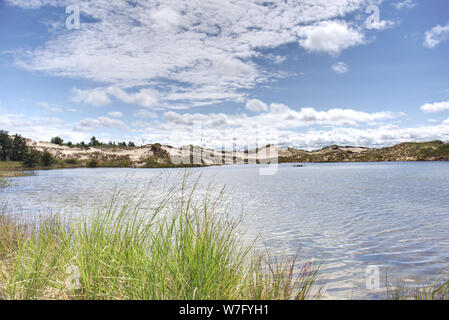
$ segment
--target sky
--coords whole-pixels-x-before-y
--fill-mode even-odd
[[[176,146],[192,144],[215,148],[236,144],[242,147],[273,143],[286,147],[315,149],[334,144],[355,146],[382,147],[408,141],[449,140],[449,1],[445,0],[301,0],[167,0],[157,1],[135,0],[0,0],[0,129],[40,141],[49,141],[54,135],[73,142],[87,141],[94,135],[101,141],[133,141],[138,144],[161,143]]]

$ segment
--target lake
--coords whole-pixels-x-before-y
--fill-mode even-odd
[[[385,286],[386,281],[395,284],[405,281],[409,285],[433,283],[449,272],[449,162],[418,162],[414,163],[363,163],[307,164],[302,168],[297,168],[290,164],[282,164],[274,176],[259,176],[259,166],[245,165],[190,169],[193,174],[199,173],[204,186],[211,181],[217,185],[226,185],[230,194],[231,208],[234,214],[244,213],[244,226],[251,237],[259,236],[274,253],[281,255],[294,253],[300,249],[300,262],[316,259],[321,264],[319,282],[326,290],[326,298],[380,298],[385,294],[378,290],[371,290],[366,287],[366,268],[374,266],[380,270],[380,285]],[[36,171],[34,176],[14,178],[12,187],[0,197],[6,198],[10,211],[29,215],[58,211],[62,207],[77,211],[82,203],[85,210],[96,201],[107,201],[117,185],[126,195],[156,179],[176,183],[183,174],[183,169],[100,169],[73,169],[49,171]],[[153,192],[156,198],[157,184],[152,183]]]

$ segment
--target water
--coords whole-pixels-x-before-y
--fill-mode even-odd
[[[380,285],[384,286],[386,281],[396,284],[405,279],[413,284],[433,283],[449,272],[449,163],[441,162],[414,163],[310,164],[303,168],[296,168],[291,164],[280,165],[278,172],[272,176],[259,176],[259,166],[244,165],[193,169],[193,173],[201,173],[203,184],[212,181],[218,185],[226,185],[231,193],[232,210],[236,213],[245,212],[244,224],[251,237],[259,234],[267,246],[279,254],[293,253],[300,249],[302,262],[315,259],[321,264],[319,284],[324,286],[328,298],[378,298],[383,296],[382,290],[370,290],[366,289],[367,267],[376,266],[380,269]],[[158,178],[170,182],[178,181],[184,170],[176,169],[70,169],[54,171],[38,171],[34,176],[14,178],[14,185],[6,195],[9,207],[18,213],[34,214],[51,210],[55,211],[64,206],[74,208],[91,205],[94,199],[108,199],[117,185],[126,193],[132,193],[139,187]]]

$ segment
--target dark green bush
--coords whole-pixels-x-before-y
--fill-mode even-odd
[[[71,158],[69,159],[67,159],[64,161],[68,164],[74,165],[78,164],[79,161],[77,159]]]
[[[22,161],[24,158],[24,156],[28,149],[26,142],[24,138],[17,134],[16,133],[13,137],[9,136],[7,131],[0,130],[0,160],[7,161],[5,160],[18,161]]]
[[[59,145],[62,145],[63,143],[63,139],[57,136],[58,137],[54,137],[51,139],[51,143]]]
[[[54,157],[46,150],[42,153],[41,158],[41,162],[43,166],[48,167],[52,165],[55,161]]]
[[[92,159],[87,162],[87,166],[91,168],[95,168],[99,166],[99,160],[95,158]]]
[[[31,149],[26,152],[24,156],[23,163],[26,167],[31,168],[35,167],[36,166],[40,163],[42,155],[41,152],[38,151],[34,149]]]

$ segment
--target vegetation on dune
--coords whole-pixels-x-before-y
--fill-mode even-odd
[[[198,200],[196,192],[197,183],[185,177],[181,185],[168,191],[160,202],[153,204],[151,212],[141,210],[142,198],[137,203],[116,197],[105,207],[75,222],[66,222],[59,217],[41,219],[34,224],[24,223],[18,218],[3,213],[0,217],[0,298],[7,299],[234,299],[300,299],[313,298],[312,290],[317,276],[317,268],[309,263],[297,269],[294,262],[273,264],[266,256],[255,252],[252,246],[244,243],[238,236],[239,221],[228,216],[224,202],[225,190],[210,191]]]
[[[449,144],[438,140],[436,141],[417,143],[404,143],[389,147],[379,149],[365,148],[358,152],[354,152],[352,147],[331,146],[320,150],[309,152],[289,148],[288,151],[293,155],[279,158],[279,163],[292,162],[373,162],[396,161],[429,161],[442,160],[449,161]]]
[[[70,148],[88,149],[91,147],[109,149],[113,149],[118,148],[116,149],[136,148],[136,144],[132,141],[115,143],[117,142],[101,143],[94,135],[88,143],[85,143],[84,141],[75,144],[69,141],[65,144],[64,141],[61,137],[58,136],[51,138],[51,143],[62,146],[66,146]]]
[[[0,160],[5,161],[23,161],[26,154],[28,150],[25,139],[20,136],[21,135],[15,134],[12,138],[7,131],[0,130]]]
[[[149,168],[176,168],[201,167],[210,164],[220,165],[227,164],[245,164],[250,162],[245,158],[239,158],[233,153],[228,153],[221,151],[223,158],[221,163],[214,163],[215,159],[201,159],[199,163],[194,160],[193,151],[197,148],[201,154],[202,148],[191,146],[190,162],[178,164],[174,164],[166,148],[158,143],[143,147],[136,147],[134,142],[115,142],[103,143],[93,136],[88,143],[81,142],[76,144],[69,142],[65,143],[61,137],[52,137],[51,142],[56,145],[80,149],[67,159],[64,154],[57,147],[39,148],[27,146],[26,140],[19,135],[10,136],[6,131],[0,130],[0,161],[0,176],[20,175],[20,170],[33,169],[53,169],[82,167],[97,168],[103,167],[120,168],[142,167]],[[331,146],[315,151],[306,151],[290,148],[281,151],[277,163],[294,163],[298,162],[309,163],[342,162],[373,162],[396,161],[449,161],[449,144],[438,140],[429,142],[417,143],[404,143],[382,149]],[[130,153],[126,154],[125,150],[131,151],[137,148],[148,148],[149,153],[139,159],[131,161]],[[15,167],[15,173],[1,164],[6,161],[10,161],[19,163]],[[255,159],[256,164],[265,163],[262,159]],[[206,158],[209,156],[209,151],[204,153]],[[247,149],[243,154],[250,154]]]

